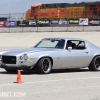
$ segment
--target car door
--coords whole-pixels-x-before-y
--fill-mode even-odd
[[[69,51],[70,50],[65,49],[63,50],[62,59],[62,68],[79,68],[88,66],[90,62],[89,59],[89,50],[86,48],[85,43],[83,40],[83,45],[85,46],[82,46],[82,44],[78,45],[77,49],[73,49]]]

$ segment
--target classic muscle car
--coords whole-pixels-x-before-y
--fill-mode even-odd
[[[46,74],[51,73],[49,72],[53,69],[66,69],[77,68],[81,68],[88,67],[90,71],[96,71],[100,70],[100,48],[97,46],[88,41],[83,39],[73,38],[62,38],[59,37],[55,38],[45,38],[38,42],[34,47],[27,49],[23,49],[9,50],[1,51],[0,54],[0,60],[1,68],[3,68],[7,71],[9,72],[13,71],[22,70],[26,70],[30,71],[31,70],[35,70],[39,73]]]

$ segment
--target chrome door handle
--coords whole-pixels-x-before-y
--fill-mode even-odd
[[[90,52],[85,52],[88,53]]]

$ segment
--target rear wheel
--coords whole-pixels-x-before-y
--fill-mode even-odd
[[[36,67],[36,71],[39,73],[43,74],[47,74],[50,73],[52,67],[52,63],[50,59],[51,58],[41,58],[38,63]]]
[[[100,56],[95,56],[97,57],[94,57],[89,67],[89,70],[92,71],[99,71],[100,69]]]
[[[13,73],[17,72],[17,70],[16,70],[4,69],[8,72]]]

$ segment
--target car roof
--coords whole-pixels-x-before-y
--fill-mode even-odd
[[[93,48],[97,48],[99,47],[89,41],[84,39],[78,38],[66,37],[50,37],[48,38],[43,38],[46,39],[58,39],[62,40],[60,39],[67,40],[79,40],[87,42],[85,43],[88,44],[89,47]],[[99,48],[100,50],[100,47]]]
[[[65,37],[50,37],[48,38],[44,38],[45,39],[49,39],[50,38],[51,39],[58,39],[71,40],[78,40],[90,42],[84,39],[78,38]]]

